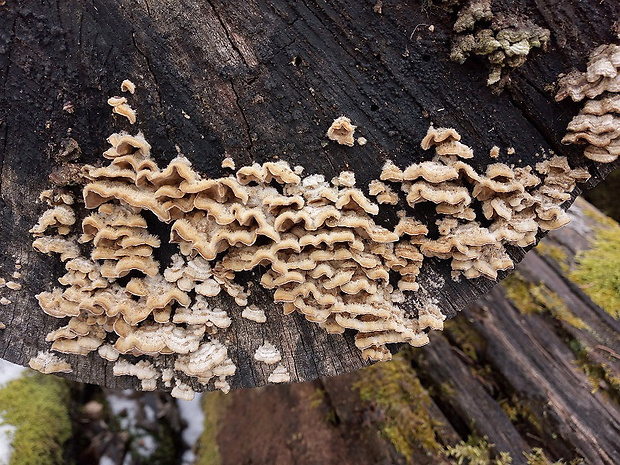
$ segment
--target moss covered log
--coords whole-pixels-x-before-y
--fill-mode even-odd
[[[65,452],[65,445],[72,435],[72,426],[70,412],[70,394],[67,382],[54,376],[46,376],[29,371],[21,377],[10,382],[0,389],[0,424],[7,425],[13,425],[15,429],[12,445],[13,451],[11,457],[10,465],[59,465],[67,463],[67,458]]]

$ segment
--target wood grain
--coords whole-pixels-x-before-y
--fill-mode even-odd
[[[547,52],[536,52],[513,76],[500,96],[485,86],[487,70],[483,62],[474,59],[459,67],[448,59],[454,12],[435,6],[423,9],[420,2],[384,2],[383,14],[373,12],[373,2],[275,1],[238,2],[182,0],[64,2],[59,0],[39,3],[10,1],[0,8],[0,271],[4,277],[12,273],[17,260],[22,264],[22,292],[4,293],[13,303],[0,309],[0,320],[8,327],[0,333],[0,357],[23,365],[39,350],[47,348],[43,337],[62,322],[42,314],[33,295],[53,287],[62,270],[57,260],[33,252],[28,231],[44,207],[37,200],[38,193],[49,186],[47,176],[60,163],[54,159],[66,137],[74,138],[82,148],[82,162],[97,162],[111,131],[130,128],[112,115],[104,100],[115,94],[122,79],[130,78],[139,86],[132,104],[138,111],[139,127],[153,146],[154,155],[161,166],[177,155],[176,145],[202,173],[215,177],[223,174],[219,163],[226,152],[240,165],[280,158],[330,178],[345,169],[353,169],[361,186],[376,178],[383,163],[389,158],[402,165],[430,158],[418,146],[430,123],[456,128],[480,156],[473,161],[477,169],[490,162],[486,154],[491,146],[515,147],[516,153],[502,161],[533,165],[539,152],[552,150],[568,156],[573,166],[587,165],[594,175],[591,186],[613,167],[597,168],[580,158],[579,149],[559,145],[568,120],[578,112],[578,104],[555,104],[549,87],[561,72],[583,66],[592,47],[611,41],[611,23],[620,15],[620,5],[614,2],[584,1],[522,1],[518,10],[552,31],[552,43]],[[249,356],[265,340],[279,340],[295,382],[339,374],[365,366],[349,335],[331,336],[297,316],[284,317],[267,291],[256,291],[257,302],[268,312],[269,325],[257,325],[237,317],[227,343],[239,370],[232,384],[236,388],[264,385],[267,375]],[[452,282],[446,261],[428,260],[422,272],[420,298],[435,296],[444,312],[450,317],[495,284],[487,279]],[[97,357],[69,357],[75,371],[68,378],[113,387],[136,387],[131,378],[113,378],[110,365]],[[326,144],[324,133],[333,119],[345,113],[370,143],[352,148]],[[232,301],[223,298],[221,302],[235,317],[241,314]],[[513,8],[512,1],[493,2],[498,11]],[[525,251],[513,249],[510,254],[519,261]],[[388,226],[395,218],[386,217],[377,221]],[[416,25],[434,24],[434,32]],[[62,111],[68,101],[75,112]]]

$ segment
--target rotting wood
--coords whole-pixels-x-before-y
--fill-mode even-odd
[[[334,6],[316,3],[290,5],[283,2],[237,4],[190,1],[178,2],[151,1],[143,6],[111,1],[37,5],[6,2],[0,18],[0,38],[5,47],[0,59],[1,94],[0,215],[3,226],[0,232],[2,273],[11,274],[19,261],[24,289],[11,295],[11,305],[1,308],[6,327],[0,335],[0,355],[21,365],[46,346],[43,337],[59,324],[39,311],[34,294],[49,288],[62,271],[55,261],[33,253],[27,233],[43,207],[36,203],[37,193],[47,187],[47,175],[61,164],[53,159],[69,136],[79,143],[85,162],[96,162],[111,128],[128,128],[127,124],[111,117],[101,95],[116,95],[121,79],[130,78],[139,86],[135,97],[138,116],[163,165],[176,155],[176,144],[198,169],[215,177],[223,174],[220,164],[226,152],[240,165],[271,160],[275,156],[325,174],[328,179],[347,168],[355,169],[359,185],[368,185],[388,157],[403,166],[425,158],[418,145],[430,122],[459,129],[478,153],[487,153],[491,146],[514,147],[516,152],[499,161],[535,164],[535,154],[550,150],[569,155],[573,165],[586,164],[598,181],[612,166],[596,167],[581,160],[578,147],[566,148],[558,144],[578,106],[568,103],[556,104],[546,87],[574,65],[583,66],[593,43],[606,43],[612,39],[611,26],[620,6],[595,2],[524,2],[523,11],[552,31],[552,42],[547,53],[534,53],[523,67],[513,71],[503,93],[496,97],[485,85],[487,70],[479,64],[456,65],[448,60],[453,14],[438,6],[427,12],[417,3],[384,5],[380,16],[369,5],[350,2]],[[295,359],[294,381],[342,373],[365,365],[349,337],[329,336],[296,316],[284,317],[266,292],[258,290],[271,324],[258,326],[239,318],[233,341],[239,370],[233,388],[262,385],[268,377],[252,361],[250,347],[264,340],[281,340],[286,348],[283,355]],[[450,316],[494,284],[488,280],[452,282],[447,268],[436,268],[445,283],[440,290],[430,286],[438,278],[428,275],[422,287],[440,296],[442,309]],[[112,377],[111,366],[95,358],[71,358],[74,379],[119,387],[135,386],[133,379]],[[352,148],[325,142],[324,132],[334,118],[346,113],[370,143]],[[497,2],[496,8],[509,8],[510,2]],[[433,22],[433,30],[414,26]],[[517,260],[523,251],[512,251]]]

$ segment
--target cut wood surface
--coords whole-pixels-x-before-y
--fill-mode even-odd
[[[281,2],[159,1],[129,2],[107,0],[39,3],[6,1],[0,10],[0,271],[8,279],[19,262],[21,291],[1,290],[11,304],[0,307],[0,320],[7,328],[0,331],[0,357],[22,365],[40,350],[49,348],[44,336],[62,324],[41,312],[34,295],[52,288],[63,270],[59,262],[34,252],[28,232],[44,208],[37,195],[49,186],[48,174],[62,166],[62,146],[71,137],[81,146],[81,162],[98,162],[110,132],[135,129],[112,115],[105,99],[118,93],[119,82],[130,77],[139,87],[131,104],[138,110],[138,126],[152,145],[154,156],[162,166],[182,151],[199,171],[215,178],[224,174],[220,164],[226,152],[241,166],[279,159],[304,166],[307,173],[319,173],[330,179],[346,168],[354,171],[361,187],[376,179],[387,158],[402,166],[431,158],[418,147],[430,124],[455,128],[479,156],[471,163],[479,170],[491,161],[487,155],[495,144],[502,149],[502,162],[535,165],[541,152],[567,155],[573,166],[588,166],[594,184],[615,166],[594,164],[583,159],[580,148],[560,145],[567,124],[578,111],[579,104],[554,102],[552,85],[560,74],[577,67],[582,70],[593,47],[613,40],[612,24],[620,15],[618,2],[541,0],[520,2],[519,12],[552,32],[548,51],[534,51],[523,67],[513,70],[498,96],[486,84],[488,69],[484,61],[471,59],[461,66],[449,61],[454,14],[444,7],[424,2],[384,2],[381,15],[373,9],[374,2]],[[256,286],[255,297],[269,319],[265,326],[244,320],[232,299],[222,297],[219,303],[235,318],[229,350],[237,368],[232,388],[265,385],[268,373],[253,361],[252,351],[265,340],[279,341],[295,382],[344,373],[365,365],[350,335],[330,335],[297,315],[284,316],[268,291]],[[495,282],[485,279],[452,281],[448,262],[428,259],[420,277],[420,300],[432,295],[449,318],[467,304],[491,289]],[[137,387],[135,378],[112,376],[111,365],[92,353],[89,357],[68,357],[74,369],[70,379],[113,387]],[[324,134],[334,118],[344,114],[351,118],[369,144],[349,148],[328,142]],[[514,9],[513,1],[495,1],[492,8],[499,12]],[[518,261],[525,251],[513,248],[511,255]],[[395,218],[378,218],[379,224],[392,224]],[[516,149],[514,155],[505,155],[508,147]]]

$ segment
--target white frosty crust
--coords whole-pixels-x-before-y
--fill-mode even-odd
[[[40,351],[37,355],[29,360],[29,366],[33,369],[45,374],[56,373],[70,373],[73,371],[71,365],[53,353]]]

